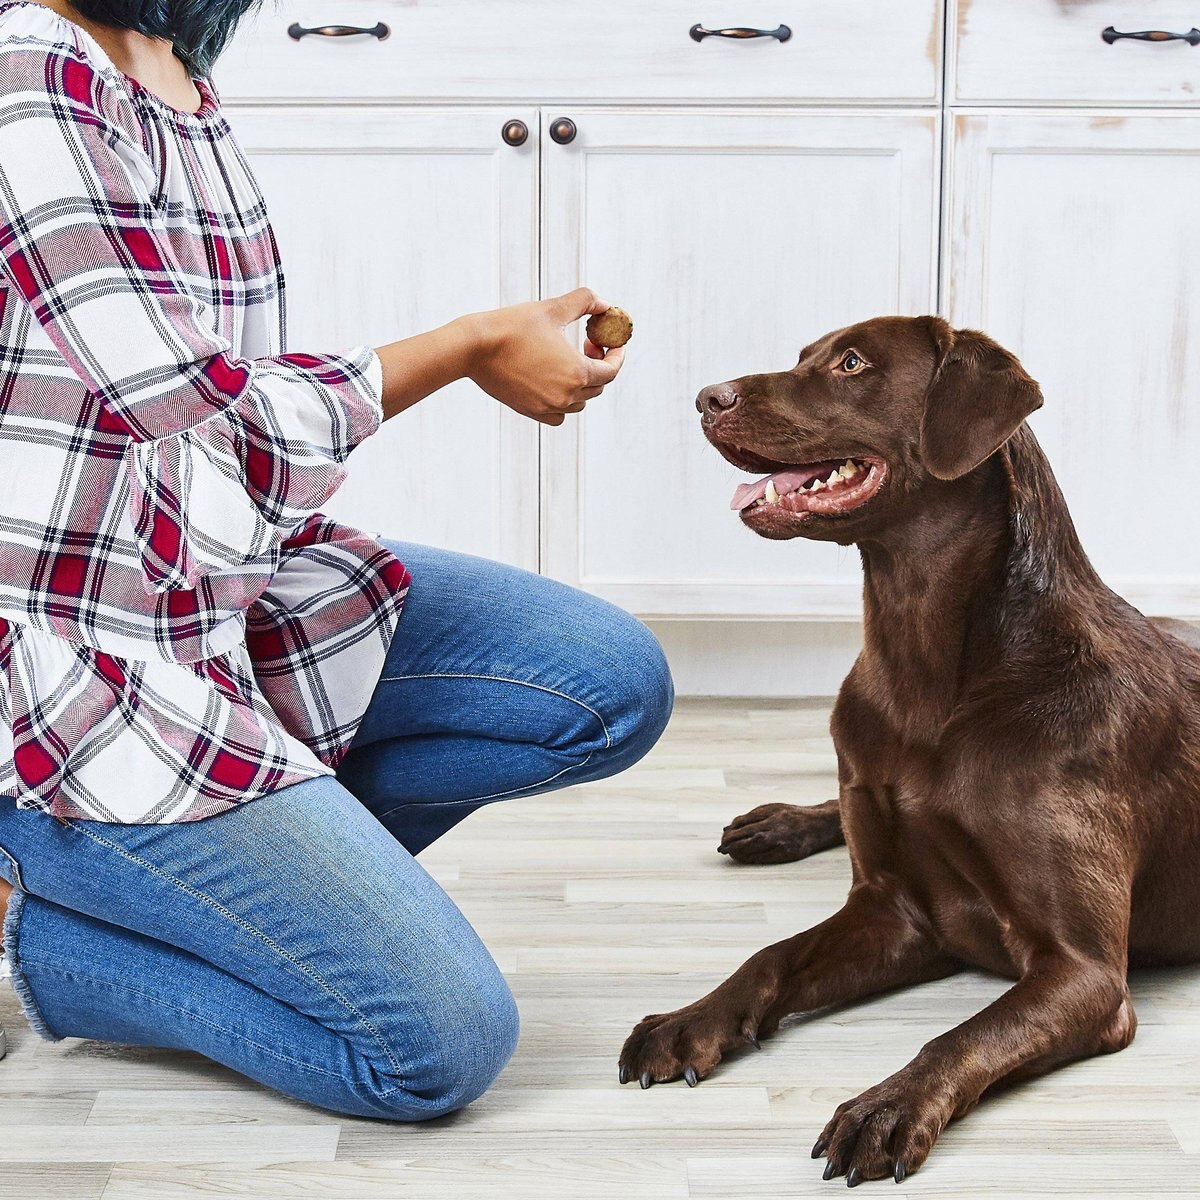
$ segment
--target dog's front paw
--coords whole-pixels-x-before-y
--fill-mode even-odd
[[[845,1174],[848,1186],[855,1187],[860,1181],[893,1177],[897,1184],[923,1164],[952,1112],[945,1099],[903,1071],[839,1107],[813,1147],[812,1157],[826,1156],[825,1180]]]
[[[734,1011],[720,1001],[707,997],[673,1013],[648,1015],[638,1024],[625,1042],[619,1060],[619,1080],[621,1084],[637,1079],[644,1089],[656,1082],[668,1082],[682,1077],[691,1087],[713,1072],[727,1051],[746,1044],[759,1045],[759,1022],[749,1014]]]
[[[764,804],[736,818],[724,829],[718,850],[738,863],[759,865],[776,864],[798,861],[841,842],[840,820],[835,802],[813,806],[802,806],[779,803]]]

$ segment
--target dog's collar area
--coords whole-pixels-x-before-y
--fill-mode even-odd
[[[880,459],[849,457],[843,460],[830,460],[793,466],[738,487],[730,507],[746,516],[765,509],[776,510],[798,514],[811,513],[831,515],[852,510],[867,502],[879,489],[886,474],[886,465]]]

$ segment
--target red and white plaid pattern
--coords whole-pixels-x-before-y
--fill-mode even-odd
[[[119,71],[89,34],[39,4],[0,2],[0,793],[63,817],[139,823],[196,820],[338,766],[370,700],[407,591],[408,572],[378,540],[317,511],[346,477],[345,458],[381,421],[382,364],[366,345],[338,354],[284,354],[283,278],[263,198],[209,82],[198,81],[204,104],[197,114],[178,113]]]

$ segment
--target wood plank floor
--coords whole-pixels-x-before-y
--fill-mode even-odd
[[[774,1199],[834,1195],[843,1182],[824,1183],[807,1150],[836,1105],[898,1068],[927,1040],[985,1005],[1006,986],[982,975],[965,975],[794,1024],[758,1052],[740,1053],[700,1086],[617,1087],[616,1051],[636,1018],[698,998],[757,948],[823,918],[842,903],[849,874],[844,850],[789,867],[739,868],[714,852],[720,828],[730,816],[772,799],[814,803],[832,794],[834,762],[823,703],[681,702],[668,733],[646,762],[617,779],[479,812],[422,857],[481,932],[511,980],[522,1011],[523,1034],[515,1057],[492,1091],[465,1112],[420,1127],[341,1119],[283,1099],[193,1055],[80,1042],[48,1045],[28,1033],[9,989],[0,987],[0,1018],[9,1030],[10,1056],[0,1067],[0,1197],[16,1200],[170,1200],[209,1197],[321,1200],[543,1200]],[[867,1190],[911,1197],[1200,1197],[1200,968],[1135,977],[1140,1030],[1130,1050],[1069,1068],[984,1106],[946,1132],[927,1166],[903,1185],[867,1184]]]

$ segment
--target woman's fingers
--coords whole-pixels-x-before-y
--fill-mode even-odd
[[[601,301],[591,289],[586,287],[580,287],[563,295],[553,298],[548,302],[560,324],[565,326],[585,316],[604,311],[610,306]]]
[[[594,387],[602,387],[615,379],[623,364],[625,352],[624,347],[609,349],[602,359],[588,359],[588,375],[587,386]]]

